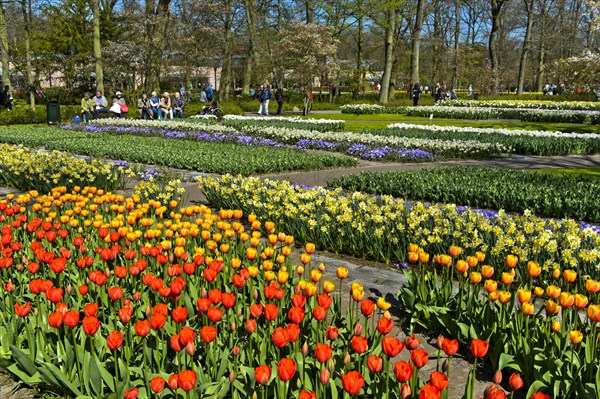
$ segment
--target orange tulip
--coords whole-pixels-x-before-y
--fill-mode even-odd
[[[600,305],[596,304],[595,304],[588,306],[587,314],[588,318],[593,322],[598,323],[600,323]]]
[[[551,285],[546,288],[546,292],[547,296],[553,299],[554,299],[558,298],[561,292],[561,290],[560,288],[553,285]]]
[[[450,256],[454,257],[454,258],[459,256],[461,254],[462,250],[462,248],[457,246],[454,246],[454,245],[449,248],[449,252]]]
[[[503,284],[508,285],[512,284],[514,277],[511,273],[503,272],[501,276],[501,280]]]
[[[469,267],[472,268],[476,267],[478,263],[478,261],[476,257],[474,256],[467,256],[466,261]]]
[[[478,284],[480,283],[482,279],[482,275],[480,273],[476,272],[471,272],[469,278],[472,284]]]
[[[489,279],[493,276],[494,270],[492,266],[488,265],[484,265],[481,269],[481,273],[484,278]]]
[[[484,288],[486,292],[491,293],[497,291],[497,282],[494,280],[486,280],[484,284]]]
[[[564,280],[568,283],[574,283],[576,280],[577,276],[577,272],[571,269],[570,269],[563,271],[563,276]]]
[[[499,301],[503,304],[507,304],[510,301],[511,297],[511,293],[506,291],[499,291],[498,293],[498,297]]]
[[[586,307],[588,303],[588,298],[584,295],[580,294],[576,294],[575,297],[575,306],[580,309],[582,309]]]
[[[539,276],[541,272],[541,268],[539,264],[538,263],[533,261],[529,261],[527,264],[528,270],[529,275],[533,278],[537,277]]]
[[[600,291],[600,283],[597,281],[592,279],[588,279],[587,281],[586,279],[585,287],[588,292],[592,293],[596,293]]]
[[[515,268],[517,265],[518,261],[518,257],[514,255],[507,255],[505,259],[505,265],[510,268]]]
[[[519,289],[517,292],[517,297],[518,301],[522,304],[531,300],[531,291],[524,289]]]
[[[557,314],[561,309],[560,305],[551,300],[548,300],[546,303],[545,307],[546,311],[547,312],[551,314]]]
[[[535,310],[535,306],[531,303],[527,302],[523,302],[521,306],[522,313],[525,315],[531,315],[533,314]]]
[[[468,269],[469,267],[466,261],[462,260],[458,260],[456,263],[456,269],[460,274],[464,274]]]
[[[574,330],[569,332],[569,339],[571,343],[575,345],[580,343],[581,342],[583,338],[583,334],[579,331],[578,330]]]
[[[562,292],[559,296],[558,301],[561,306],[565,308],[570,308],[574,303],[575,299],[573,295],[567,292]]]
[[[478,262],[481,263],[485,261],[486,255],[485,253],[478,251],[477,253],[476,251],[475,257],[476,257]]]

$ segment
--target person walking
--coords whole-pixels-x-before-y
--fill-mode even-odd
[[[413,106],[418,106],[418,103],[421,92],[420,87],[418,83],[415,83],[413,87],[412,92]]]
[[[264,85],[261,85],[257,93],[256,94],[257,99],[258,97],[259,103],[259,107],[258,114],[261,115],[264,113],[264,104],[263,99]]]
[[[281,115],[284,98],[283,93],[281,86],[278,86],[276,91],[275,94],[275,98],[278,104],[278,108],[276,114],[277,115]]]
[[[269,115],[269,102],[271,98],[271,92],[268,85],[266,85],[264,89],[262,94],[263,104],[263,115]]]

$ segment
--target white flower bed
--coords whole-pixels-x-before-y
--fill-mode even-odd
[[[596,111],[600,111],[600,102],[568,101],[555,101],[533,100],[492,100],[488,101],[462,100],[447,100],[437,103],[441,106],[468,107],[506,108],[558,110],[573,110]]]
[[[334,142],[357,143],[372,146],[388,146],[400,148],[413,148],[435,152],[449,152],[465,154],[478,154],[482,152],[487,152],[491,154],[498,154],[511,152],[511,149],[501,144],[495,143],[481,143],[476,141],[442,140],[380,136],[368,134],[345,132],[318,132],[295,129],[276,128],[245,126],[241,130],[246,133],[270,138],[287,143],[294,143],[301,139],[320,140],[330,142]]]
[[[303,119],[299,117],[273,117],[269,116],[261,117],[253,117],[234,115],[226,115],[223,119],[223,123],[224,125],[238,128],[246,126],[263,126],[267,127],[272,126],[321,131],[338,131],[343,130],[345,121],[341,120],[317,119]]]
[[[156,120],[107,118],[108,119],[101,119],[93,120],[92,123],[97,126],[105,126],[147,128],[158,129],[183,130],[200,130],[210,132],[236,132],[236,129],[230,128],[226,126],[218,126],[213,124],[203,123],[201,119],[197,122],[170,120]]]
[[[381,105],[373,104],[349,104],[345,105],[341,105],[340,109],[342,113],[355,114],[378,114],[386,112],[386,107]]]
[[[557,138],[588,139],[600,139],[600,135],[591,133],[568,133],[553,131],[520,130],[502,129],[478,128],[468,127],[446,126],[424,125],[396,123],[388,125],[388,128],[392,129],[415,130],[450,133],[455,132],[481,134],[500,134],[510,136],[524,136]]]

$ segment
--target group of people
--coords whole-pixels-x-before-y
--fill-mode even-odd
[[[251,96],[256,97],[259,101],[259,106],[258,115],[269,115],[269,104],[272,94],[269,85],[261,85],[260,89],[255,93],[251,89]],[[278,103],[278,107],[276,115],[281,115],[283,104],[284,97],[283,94],[283,90],[281,87],[277,87],[275,93],[275,99]]]
[[[10,87],[6,84],[1,92],[0,90],[0,108],[4,108],[8,111],[12,111],[12,101],[13,99],[10,93]]]
[[[160,99],[156,92],[152,92],[150,98],[145,92],[138,101],[137,105],[141,118],[146,119],[154,119],[177,118],[184,119],[184,114],[185,103],[179,91],[175,93],[175,97],[171,99],[170,94],[165,91]],[[92,98],[87,91],[81,101],[81,114],[82,120],[85,124],[89,124],[90,120],[99,118],[103,113],[106,117],[123,118],[128,114],[129,109],[125,99],[120,91],[117,91],[112,101],[112,105],[109,109],[107,100],[99,90]]]
[[[453,100],[458,99],[458,97],[452,88],[448,88],[445,84],[442,86],[438,83],[431,91],[432,96],[433,96],[436,103],[443,100]],[[416,82],[410,91],[410,96],[413,101],[413,106],[418,106],[418,102],[421,94],[428,94],[430,91],[428,86],[423,86]],[[470,85],[471,90],[472,92],[472,88]]]

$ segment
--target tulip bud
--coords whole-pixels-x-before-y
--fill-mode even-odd
[[[308,353],[308,349],[309,350],[307,342],[304,342],[303,346],[302,347],[302,353],[303,357],[306,357]]]
[[[72,286],[69,284],[68,286],[67,284],[66,290],[67,294],[71,294],[72,290]]]
[[[496,384],[500,384],[502,381],[502,372],[499,370],[497,370],[493,377],[493,382]]]
[[[351,358],[349,354],[350,353],[346,353],[344,359],[344,364],[347,365],[351,362]]]
[[[320,376],[320,382],[324,385],[328,384],[330,379],[330,375],[329,371],[325,368],[324,368],[321,373]]]
[[[330,372],[332,373],[335,369],[335,363],[332,358],[328,362],[327,366]],[[600,335],[599,336],[600,338]]]
[[[254,391],[252,397],[252,399],[258,399],[258,395],[257,395],[256,391]]]
[[[231,327],[231,331],[235,331],[236,329],[236,324],[235,322],[231,322],[230,329]]]
[[[195,352],[195,346],[194,342],[189,342],[186,346],[185,351],[186,349],[186,353],[190,356],[193,356]]]
[[[141,298],[141,294],[139,291],[134,293],[133,298],[135,301],[139,301]]]
[[[234,356],[238,356],[240,352],[240,347],[238,346],[234,346],[234,347],[232,351],[234,355]]]
[[[207,297],[207,292],[206,288],[203,288],[201,292],[201,297],[203,298]]]
[[[146,314],[146,316],[150,316],[151,312],[151,309],[148,305],[145,312]]]
[[[449,359],[447,357],[446,359],[443,363],[442,365],[442,369],[446,374],[448,370],[450,365],[449,363]]]
[[[243,309],[239,308],[237,313],[238,317],[241,317],[242,315],[242,310]]]
[[[299,378],[297,379],[297,383],[296,385],[298,389],[301,389],[303,386],[302,380]]]
[[[354,334],[358,336],[362,335],[363,329],[361,323],[357,322],[354,329]]]
[[[405,383],[406,384],[403,384],[401,389],[400,391],[401,397],[402,399],[406,399],[410,398],[412,393],[409,385]]]
[[[256,299],[258,298],[259,294],[258,295],[258,290],[255,288],[253,292],[253,298]]]
[[[231,382],[235,381],[236,377],[235,373],[232,369],[230,372],[229,378],[230,382]]]

